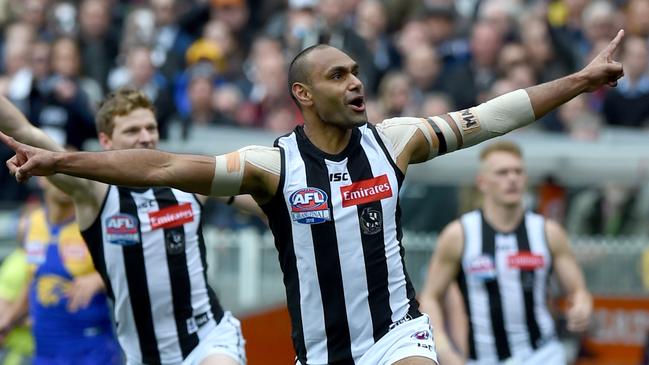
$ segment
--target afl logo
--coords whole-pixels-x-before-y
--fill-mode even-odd
[[[138,223],[137,219],[133,216],[128,214],[116,214],[105,219],[105,227],[106,237],[109,242],[113,244],[128,246],[129,245],[133,245],[139,242],[140,240],[139,236]]]
[[[468,270],[469,275],[479,280],[490,280],[496,278],[497,274],[495,263],[492,257],[487,255],[481,255],[474,258],[470,263],[467,272]]]
[[[289,201],[291,205],[291,213],[293,221],[303,224],[316,224],[331,220],[328,204],[328,196],[322,189],[307,187],[298,190],[292,193],[289,198]]]

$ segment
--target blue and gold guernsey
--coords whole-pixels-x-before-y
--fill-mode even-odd
[[[106,295],[102,293],[96,294],[86,307],[74,312],[68,310],[68,295],[76,277],[93,273],[95,269],[90,255],[74,218],[60,224],[49,224],[45,209],[37,209],[28,216],[25,239],[28,262],[33,273],[33,278],[30,290],[30,313],[33,323],[33,332],[36,342],[36,357],[43,359],[56,359],[76,357],[92,353],[95,359],[81,362],[87,364],[112,364],[119,360],[119,348],[115,339],[109,312]]]

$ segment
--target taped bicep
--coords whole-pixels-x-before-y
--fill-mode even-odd
[[[376,126],[380,136],[395,162],[405,152],[419,131],[426,143],[425,149],[430,149],[433,144],[429,133],[427,124],[422,118],[406,117],[399,117],[385,120]]]
[[[240,194],[245,171],[247,165],[253,166],[265,173],[273,174],[279,176],[281,169],[281,159],[279,149],[277,148],[258,146],[249,146],[224,155],[219,155],[215,157],[215,171],[211,186],[210,196],[232,196]]]

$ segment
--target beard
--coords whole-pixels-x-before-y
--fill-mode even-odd
[[[348,116],[346,112],[337,113],[333,117],[332,115],[326,116],[324,115],[332,113],[323,113],[321,109],[325,109],[326,107],[321,108],[316,105],[315,108],[315,112],[320,120],[327,124],[334,125],[343,128],[349,129],[359,127],[367,123],[368,121],[367,114],[364,110],[362,117],[358,114],[354,116]]]

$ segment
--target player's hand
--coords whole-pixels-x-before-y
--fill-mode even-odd
[[[83,276],[78,277],[77,276],[65,293],[68,297],[67,311],[71,313],[77,312],[78,310],[86,308],[94,296],[96,294],[104,289],[104,285],[102,280],[98,273],[93,273]]]
[[[577,293],[570,301],[570,306],[566,314],[567,324],[567,329],[572,332],[582,332],[587,330],[590,324],[593,307],[592,297],[587,293]]]
[[[0,141],[13,150],[16,154],[5,163],[18,182],[22,182],[26,181],[33,176],[47,176],[55,174],[56,153],[24,144],[16,141],[15,139],[0,132]]]
[[[608,44],[606,48],[599,53],[589,64],[580,71],[580,73],[588,83],[585,91],[590,92],[594,91],[605,85],[611,86],[613,87],[617,85],[617,80],[624,75],[622,64],[612,59],[613,56],[624,36],[624,30],[620,30],[612,41]]]

